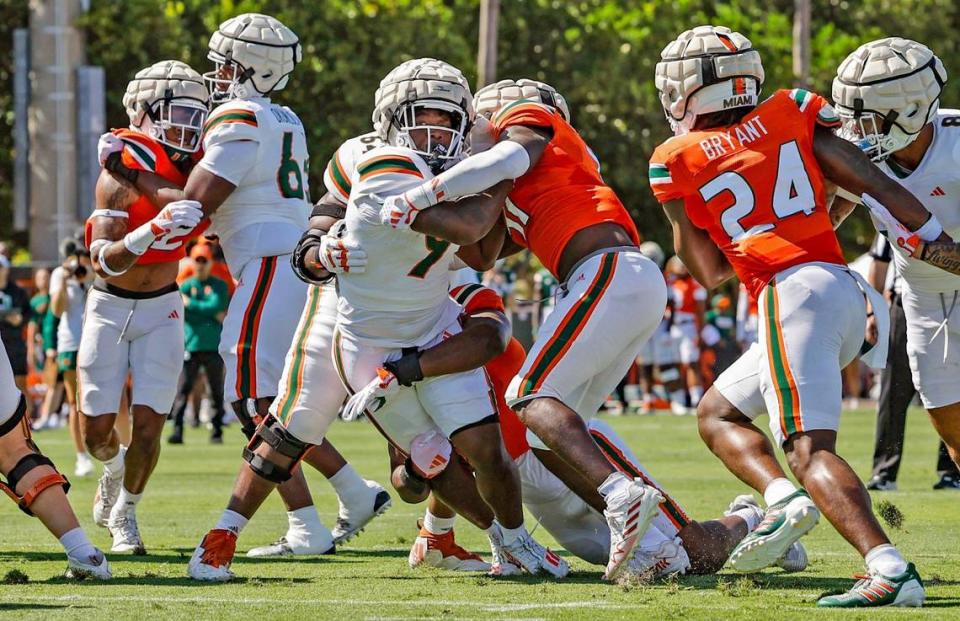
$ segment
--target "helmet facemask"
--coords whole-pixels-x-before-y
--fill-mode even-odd
[[[425,98],[407,102],[399,106],[390,122],[388,142],[393,145],[408,148],[423,156],[432,171],[437,174],[459,160],[464,144],[464,138],[469,128],[468,113],[461,106],[445,100]],[[450,119],[450,126],[423,123],[417,121],[418,113],[426,110],[446,112]],[[418,145],[411,132],[423,132],[422,144]],[[435,139],[436,133],[449,136],[449,141]]]
[[[190,97],[175,97],[168,91],[165,97],[157,101],[151,106],[145,102],[141,104],[144,109],[144,120],[139,128],[158,142],[170,148],[176,153],[186,155],[194,153],[199,149],[202,130],[208,114],[208,108],[204,102]]]
[[[210,52],[207,58],[213,62],[215,67],[214,71],[204,73],[203,78],[213,102],[218,103],[234,99],[242,99],[254,96],[259,93],[249,80],[255,71],[251,68],[245,68],[239,63],[231,59],[220,55],[214,52]],[[230,78],[220,77],[228,73],[228,68]]]
[[[872,161],[879,162],[886,160],[891,154],[908,146],[919,136],[919,132],[911,134],[906,132],[895,122],[896,112],[892,112],[887,115],[872,111],[855,112],[840,108],[837,112],[843,122],[837,135],[853,143],[865,153]]]

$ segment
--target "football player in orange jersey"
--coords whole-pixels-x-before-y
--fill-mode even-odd
[[[695,409],[703,395],[703,379],[700,370],[700,335],[704,326],[704,315],[706,311],[707,290],[697,283],[679,257],[675,255],[667,262],[667,270],[671,276],[668,282],[668,288],[674,297],[675,308],[673,315],[671,329],[679,350],[680,362],[684,367],[686,388],[689,394],[691,407]]]
[[[606,500],[605,514],[611,531],[609,560],[604,578],[615,579],[656,513],[662,497],[656,489],[619,472],[606,460],[587,430],[585,421],[593,417],[635,360],[637,354],[661,320],[666,302],[666,286],[656,265],[640,253],[637,229],[615,192],[602,180],[594,155],[569,122],[567,104],[554,89],[529,80],[505,80],[481,90],[476,98],[489,100],[493,114],[490,127],[493,146],[399,196],[387,198],[381,210],[381,223],[404,229],[439,202],[487,190],[505,179],[517,180],[507,200],[504,215],[509,237],[503,254],[529,248],[564,286],[554,311],[540,329],[538,339],[507,392],[508,403],[518,410],[536,446],[553,451],[558,459],[573,465]],[[472,230],[482,223],[465,223]],[[471,230],[472,236],[488,232]]]
[[[94,502],[94,521],[112,532],[114,552],[145,553],[134,512],[159,456],[161,432],[175,397],[183,356],[183,302],[176,283],[179,262],[184,256],[185,242],[196,233],[203,217],[199,203],[184,200],[159,209],[130,185],[140,171],[154,173],[176,184],[186,181],[208,111],[209,96],[201,75],[180,61],[161,61],[141,71],[129,84],[123,100],[131,127],[113,132],[123,148],[111,156],[96,186],[96,208],[86,223],[86,236],[97,278],[88,297],[77,363],[79,403],[84,438],[89,452],[105,465]],[[129,448],[121,447],[114,425],[128,372],[133,376],[132,412],[133,433]],[[110,173],[121,165],[128,173],[125,179]]]
[[[604,502],[601,495],[580,480],[578,474],[568,467],[553,471],[539,459],[543,455],[554,468],[557,462],[549,459],[549,453],[529,446],[524,425],[502,397],[508,385],[522,366],[525,355],[522,345],[510,335],[510,326],[502,300],[495,291],[476,283],[453,288],[449,294],[464,307],[463,331],[428,351],[435,374],[470,364],[483,364],[497,395],[501,432],[506,450],[516,462],[523,487],[525,507],[566,550],[592,564],[606,565],[609,557],[609,529],[603,516]],[[737,497],[722,518],[705,522],[692,521],[678,504],[658,487],[666,498],[652,524],[642,538],[627,566],[630,574],[643,578],[659,578],[686,573],[704,574],[717,572],[725,563],[731,550],[762,519],[763,511],[750,494]],[[482,569],[481,560],[454,543],[453,518],[438,520],[430,514],[437,508],[434,496],[409,556],[410,567],[426,564],[445,569],[473,571]],[[614,467],[658,486],[627,444],[606,423],[594,419],[588,424],[591,436]],[[416,472],[411,463],[392,451],[393,483],[401,497],[412,503],[422,502],[430,488]],[[798,541],[777,564],[788,572],[804,570],[808,557]],[[442,350],[454,354],[441,361],[434,356]]]
[[[821,606],[922,605],[925,595],[916,569],[893,547],[870,510],[870,501],[857,475],[834,451],[841,407],[840,369],[861,353],[869,303],[881,322],[886,318],[885,302],[866,282],[847,269],[825,204],[827,179],[856,195],[870,193],[921,239],[946,238],[937,222],[910,194],[878,172],[860,151],[832,133],[840,120],[825,99],[801,89],[779,91],[761,104],[757,96],[764,76],[759,54],[744,36],[723,27],[701,26],[685,32],[665,48],[655,74],[664,109],[676,135],[659,146],[650,159],[650,183],[672,224],[676,250],[699,282],[710,289],[736,275],[761,302],[761,340],[718,378],[699,406],[700,434],[714,453],[743,481],[764,494],[768,506],[763,523],[732,552],[731,563],[739,571],[754,571],[770,564],[793,542],[816,525],[820,510],[865,559],[871,576],[857,583],[848,595],[820,599]],[[808,492],[793,487],[777,464],[771,444],[751,420],[765,410],[771,413],[771,430],[785,452],[792,471]],[[885,363],[885,338],[869,354]]]

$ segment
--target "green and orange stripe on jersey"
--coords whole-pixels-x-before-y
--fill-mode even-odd
[[[616,446],[616,444],[597,429],[589,429],[591,436],[611,464],[618,470],[633,479],[639,478],[647,485],[653,487],[661,492],[665,500],[659,507],[664,516],[671,522],[678,531],[690,523],[690,519],[681,508],[663,489],[658,486]]]
[[[237,362],[237,377],[235,387],[238,399],[257,398],[256,361],[256,351],[258,340],[260,323],[268,294],[276,272],[277,262],[277,256],[262,258],[261,264],[251,297],[245,310],[238,343],[236,348]]]
[[[255,113],[246,110],[238,109],[226,110],[219,114],[215,113],[212,117],[208,119],[202,132],[206,133],[218,126],[222,124],[239,123],[257,127],[258,123]]]
[[[303,387],[303,378],[305,366],[307,342],[320,304],[323,293],[322,287],[312,286],[310,289],[306,312],[294,340],[293,356],[283,394],[278,402],[277,416],[281,423],[286,426],[295,405],[299,400]]]
[[[570,348],[590,318],[613,279],[618,261],[618,253],[610,253],[602,256],[599,268],[587,290],[586,294],[577,301],[562,319],[556,331],[540,349],[538,355],[530,366],[522,381],[519,397],[524,397],[537,391],[549,374],[556,366]]]
[[[133,132],[129,132],[120,138],[128,152],[133,159],[139,163],[144,170],[152,172],[156,171],[156,157],[151,148],[151,143],[145,138],[142,140],[135,136]]]
[[[412,159],[405,156],[394,154],[388,154],[375,157],[365,161],[358,165],[357,169],[360,181],[364,181],[369,178],[378,174],[395,173],[412,175],[420,178],[424,177]]]
[[[768,365],[779,407],[779,422],[785,440],[795,433],[803,432],[799,394],[794,376],[790,367],[784,339],[782,325],[779,318],[779,300],[775,279],[764,290],[765,331]]]
[[[327,171],[335,187],[341,192],[343,196],[349,197],[351,192],[352,186],[348,175],[344,169],[340,159],[340,151],[338,148],[328,165]]]
[[[519,114],[530,111],[545,111],[552,114],[552,110],[547,106],[529,99],[521,99],[508,104],[497,111],[492,120],[492,124],[497,125],[512,114]]]

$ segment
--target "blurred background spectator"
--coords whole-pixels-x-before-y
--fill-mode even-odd
[[[17,387],[25,394],[27,393],[26,379],[28,370],[27,357],[27,346],[24,331],[31,314],[30,300],[26,291],[10,278],[10,259],[4,254],[0,253],[0,336],[12,367]]]
[[[212,429],[210,439],[214,443],[221,443],[225,411],[223,398],[224,364],[218,352],[222,327],[222,320],[229,302],[233,282],[224,262],[216,260],[216,251],[220,246],[203,239],[191,247],[188,259],[184,260],[178,280],[185,307],[185,358],[177,396],[171,414],[173,429],[167,441],[172,444],[182,444],[187,404],[193,405],[193,420],[198,424],[202,407],[193,397],[198,394],[203,395],[206,387],[210,395],[208,401],[213,412],[210,421]],[[218,270],[226,279],[213,274]]]

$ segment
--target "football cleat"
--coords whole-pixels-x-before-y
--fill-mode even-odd
[[[865,488],[870,491],[897,491],[897,482],[880,477],[874,476],[867,482]]]
[[[367,480],[366,484],[371,493],[363,506],[353,506],[347,505],[340,501],[339,506],[338,518],[335,526],[332,530],[333,540],[336,545],[341,545],[360,533],[373,519],[384,514],[392,505],[392,500],[388,492],[376,482]]]
[[[200,581],[225,582],[230,580],[235,576],[229,569],[235,553],[237,535],[230,530],[222,529],[213,529],[206,534],[194,552],[188,564],[188,574],[190,578]]]
[[[941,477],[938,482],[933,485],[933,490],[949,490],[960,491],[960,476],[950,474],[946,474]]]
[[[94,465],[89,455],[82,453],[77,455],[75,466],[74,475],[77,477],[86,477],[90,475],[94,472]]]
[[[683,546],[682,542],[678,536],[672,541],[663,541],[657,548],[649,550],[636,549],[633,558],[628,562],[626,571],[630,574],[645,580],[650,579],[662,579],[674,575],[683,575],[692,566],[687,552]]]
[[[567,562],[550,550],[540,544],[528,533],[523,538],[518,538],[509,544],[503,544],[502,551],[504,558],[514,565],[533,575],[545,572],[558,579],[566,577],[570,569]]]
[[[906,570],[898,576],[885,576],[877,572],[871,572],[867,575],[858,577],[857,583],[846,593],[824,596],[817,601],[817,607],[851,608],[862,607],[901,606],[906,607],[921,607],[925,600],[925,589],[913,563],[909,563]]]
[[[786,572],[791,573],[802,571],[806,569],[808,562],[808,558],[804,546],[798,541],[792,544],[784,555],[775,563]]]
[[[108,522],[108,529],[113,537],[112,552],[130,552],[134,555],[145,555],[146,551],[138,527],[134,511],[124,511],[115,516],[112,514]]]
[[[89,578],[101,580],[108,580],[112,578],[112,573],[108,562],[104,554],[98,548],[95,555],[91,555],[85,558],[75,558],[68,555],[68,567],[65,573],[65,578],[81,580]]]
[[[487,531],[491,549],[492,559],[491,568],[488,575],[496,577],[520,575],[523,571],[520,566],[513,563],[505,554],[502,533],[498,524],[494,522],[492,531]]]
[[[107,528],[111,511],[119,496],[120,488],[122,484],[122,477],[113,478],[105,473],[100,477],[94,499],[93,510],[93,518],[96,525]]]
[[[655,488],[645,485],[640,479],[636,479],[629,484],[626,493],[615,495],[610,494],[605,498],[607,506],[604,513],[610,532],[610,550],[608,563],[603,578],[607,580],[614,580],[632,556],[634,548],[651,523],[664,499],[663,495]]]
[[[730,556],[729,561],[734,570],[744,573],[751,573],[775,564],[780,558],[784,556],[790,547],[817,524],[820,513],[806,492],[802,488],[775,504],[768,506],[761,523],[736,546]]]
[[[336,553],[336,546],[328,537],[317,545],[301,544],[295,540],[290,541],[286,535],[271,544],[254,548],[248,551],[247,557],[254,558],[283,557],[297,555],[331,555]]]
[[[456,543],[453,530],[443,534],[434,534],[422,527],[409,553],[408,562],[411,569],[423,566],[433,567],[453,571],[478,572],[489,572],[492,568],[491,564],[484,561],[479,555],[469,552]]]

